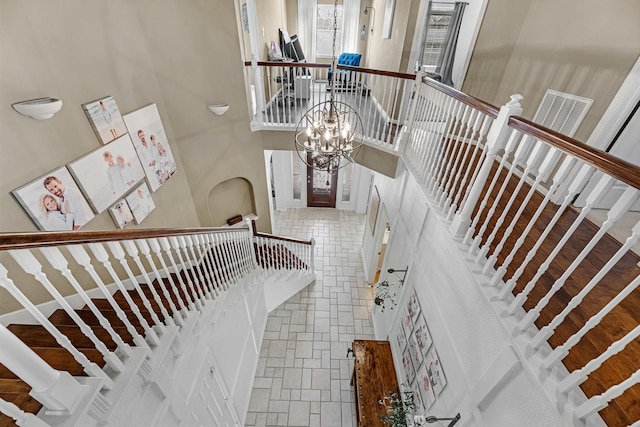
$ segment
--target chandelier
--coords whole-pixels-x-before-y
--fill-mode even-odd
[[[295,147],[302,161],[314,169],[334,174],[340,168],[354,162],[354,158],[363,142],[363,125],[358,113],[350,106],[344,102],[335,100],[335,95],[338,78],[336,63],[337,4],[336,0],[334,6],[332,61],[331,72],[333,79],[329,99],[321,102],[308,109],[297,124],[295,134]]]

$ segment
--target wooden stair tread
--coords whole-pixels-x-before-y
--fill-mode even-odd
[[[60,346],[52,335],[41,325],[24,325],[12,324],[7,327],[13,334],[20,338],[23,342],[29,346],[44,347],[58,347]],[[84,334],[78,326],[66,325],[57,325],[58,330],[71,340],[72,344],[77,348],[95,348],[93,342],[87,337]],[[92,327],[93,332],[110,350],[114,350],[118,347],[109,334],[103,327]],[[113,327],[114,331],[121,336],[124,341],[130,344],[133,342],[130,334],[122,327]]]
[[[57,309],[48,319],[55,325],[76,325],[75,321],[62,309]],[[82,309],[84,310],[74,310],[87,325],[94,327],[100,326],[99,321],[91,311]],[[101,312],[110,322],[113,326],[124,327],[124,325],[117,317],[116,312],[105,310]],[[127,317],[140,333],[143,331],[137,319],[133,313],[124,311]],[[142,315],[150,325],[153,325],[151,315],[145,311],[141,311]]]
[[[43,405],[34,398],[29,395],[28,392],[16,393],[9,393],[0,391],[0,398],[4,399],[5,401],[13,403],[25,412],[35,414],[41,409]],[[2,425],[2,421],[0,421],[0,425]],[[8,416],[7,419],[11,420]]]
[[[32,388],[25,382],[17,378],[6,378],[2,377],[0,380],[0,394],[6,393],[9,394],[15,394],[28,393]],[[4,366],[1,372],[10,372]]]

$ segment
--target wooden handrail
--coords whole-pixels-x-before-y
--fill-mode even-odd
[[[362,73],[380,75],[392,77],[409,80],[415,80],[416,76],[415,74],[402,73],[398,72],[380,70],[358,67],[338,64],[337,68],[341,70],[360,72]],[[331,64],[297,62],[277,61],[258,61],[256,64],[260,66],[286,67],[299,68],[331,68]],[[245,61],[244,66],[251,66],[253,62],[249,61]]]
[[[178,236],[222,232],[245,232],[249,230],[248,226],[241,227],[214,227],[180,228],[146,229],[120,230],[94,231],[34,232],[0,233],[0,250],[26,249],[41,247],[94,243],[114,241]]]
[[[430,78],[425,77],[423,80],[424,83],[454,98],[468,105],[494,119],[497,118],[500,108],[474,97],[466,94],[452,87],[446,85]]]
[[[416,76],[415,74],[411,74],[398,72],[389,71],[372,69],[352,66],[338,64],[337,68],[341,70],[353,71],[368,74],[380,75],[385,76],[398,78],[408,80],[415,80]]]
[[[258,66],[286,67],[297,68],[330,68],[332,64],[310,63],[299,62],[279,61],[256,61]],[[244,64],[245,66],[249,66],[253,65],[251,61],[245,61]]]
[[[526,134],[543,141],[567,154],[571,155],[580,159],[615,178],[640,190],[640,167],[601,150],[590,146],[582,142],[537,124],[521,117],[512,116],[509,120],[508,125]]]
[[[255,220],[252,220],[252,225],[253,235],[256,237],[260,237],[289,242],[303,244],[308,245],[312,245],[312,241],[306,241],[298,239],[291,238],[278,236],[266,233],[262,233],[257,231]]]

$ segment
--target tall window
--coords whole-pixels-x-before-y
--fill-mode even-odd
[[[334,4],[317,4],[316,32],[316,54],[320,57],[332,57],[333,39],[334,9]],[[343,20],[343,12],[342,5],[338,5],[336,10],[337,14],[336,50],[338,55],[341,51]]]
[[[434,67],[438,65],[438,61],[443,51],[445,44],[447,33],[452,20],[453,10],[454,12],[453,4],[449,5],[433,4],[427,20],[426,31],[426,36],[423,43],[422,59],[421,64],[427,66]]]
[[[292,150],[291,155],[292,177],[292,190],[293,200],[301,200],[302,182],[303,176],[303,164],[296,152]]]

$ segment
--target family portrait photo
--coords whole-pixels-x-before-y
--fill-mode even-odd
[[[125,123],[130,134],[146,175],[151,191],[154,192],[169,179],[173,176],[177,169],[174,158],[169,146],[168,140],[159,115],[156,104],[152,104],[124,116]]]
[[[135,220],[136,224],[140,224],[155,208],[148,186],[144,183],[139,186],[130,194],[126,198],[127,202]]]
[[[77,230],[94,218],[93,212],[66,167],[62,166],[11,192],[16,200],[17,200],[39,229],[43,231],[66,231]]]
[[[87,116],[96,135],[102,144],[106,144],[127,133],[127,129],[124,122],[115,100],[112,96],[108,96],[103,98],[84,104],[82,106]]]
[[[72,162],[68,166],[73,176],[96,213],[102,213],[117,200],[132,189],[138,183],[144,179],[144,173],[129,134],[125,134],[114,141]]]

